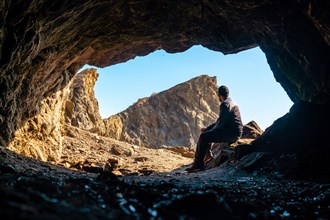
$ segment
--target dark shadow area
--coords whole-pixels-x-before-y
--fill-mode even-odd
[[[299,179],[290,177],[280,172],[268,172],[271,170],[250,167],[249,171],[239,169],[240,164],[246,164],[243,159],[201,172],[186,174],[179,170],[166,173],[156,173],[147,175],[117,176],[110,172],[92,173],[71,170],[38,161],[22,156],[1,148],[0,172],[1,216],[5,218],[26,219],[51,219],[55,218],[68,219],[130,219],[134,218],[151,219],[155,218],[168,219],[179,219],[183,218],[200,219],[211,218],[215,216],[227,219],[275,219],[290,218],[297,219],[306,218],[310,219],[325,218],[329,216],[330,191],[328,178]]]
[[[329,104],[328,76],[330,59],[328,33],[328,2],[313,2],[309,4],[299,1],[282,2],[274,1],[249,1],[245,3],[234,2],[173,2],[161,1],[156,3],[149,1],[118,2],[114,3],[103,2],[95,4],[95,2],[87,0],[83,2],[64,1],[59,3],[46,1],[38,2],[6,1],[1,6],[3,25],[1,29],[1,70],[0,77],[1,98],[0,115],[0,143],[4,146],[11,144],[14,139],[16,131],[21,129],[31,117],[38,115],[40,108],[40,103],[50,96],[54,96],[68,84],[78,69],[87,64],[103,67],[127,61],[137,56],[143,56],[161,48],[172,53],[184,51],[194,45],[202,45],[209,49],[227,54],[233,53],[259,46],[265,54],[276,79],[294,102],[305,101],[315,104]],[[37,120],[40,126],[45,120],[50,131],[60,122],[58,118],[49,121],[43,119]],[[59,103],[49,103],[50,110],[58,108]],[[27,134],[30,128],[24,129],[21,135]],[[30,133],[28,139],[39,139]],[[59,142],[58,138],[55,134],[53,139]]]
[[[63,119],[59,114],[64,104],[57,99],[66,95],[64,89],[79,69],[86,64],[103,67],[127,61],[137,56],[143,56],[161,48],[172,53],[184,51],[194,45],[201,45],[213,50],[228,54],[259,46],[266,56],[275,78],[295,103],[288,114],[279,119],[254,143],[240,147],[239,160],[204,172],[191,174],[160,173],[143,176],[127,176],[119,177],[110,172],[91,174],[84,172],[75,172],[21,156],[1,147],[0,163],[1,216],[6,218],[25,219],[73,218],[98,219],[130,219],[135,218],[150,219],[154,218],[171,219],[182,218],[203,219],[216,216],[232,219],[272,219],[291,218],[324,219],[329,218],[330,191],[329,175],[326,171],[329,166],[329,145],[328,136],[330,92],[330,28],[329,1],[279,1],[275,0],[261,1],[256,0],[242,1],[154,1],[150,0],[136,1],[85,1],[19,0],[15,1],[5,0],[0,5],[1,24],[0,31],[0,145],[49,161],[59,161],[62,129],[59,125]],[[45,158],[40,153],[41,149],[49,153]],[[296,172],[290,173],[284,172],[291,169]]]

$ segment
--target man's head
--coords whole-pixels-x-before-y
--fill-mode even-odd
[[[223,85],[222,85],[218,88],[218,92],[217,93],[221,102],[225,100],[229,95],[229,90],[227,86]]]

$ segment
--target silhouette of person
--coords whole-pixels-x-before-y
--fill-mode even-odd
[[[210,125],[206,128],[202,128],[197,144],[194,161],[191,167],[186,169],[187,172],[194,172],[204,170],[204,158],[211,146],[211,143],[215,143],[226,142],[231,143],[235,142],[242,136],[243,128],[239,107],[229,95],[229,90],[227,86],[223,85],[218,88],[218,96],[220,103],[221,101],[219,116],[216,122]]]

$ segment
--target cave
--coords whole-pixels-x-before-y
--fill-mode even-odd
[[[330,121],[329,113],[330,99],[329,79],[330,63],[330,19],[328,11],[330,7],[329,1],[293,0],[288,1],[260,0],[239,1],[235,0],[209,1],[101,1],[79,0],[52,1],[48,0],[14,1],[5,0],[1,3],[0,60],[0,146],[23,155],[29,155],[38,160],[56,163],[61,156],[62,146],[61,134],[63,118],[61,114],[63,104],[60,99],[68,94],[64,89],[80,68],[87,64],[99,67],[104,67],[127,61],[137,56],[144,56],[156,50],[162,49],[170,53],[182,52],[195,45],[201,45],[209,49],[227,54],[231,54],[259,46],[265,54],[276,81],[280,83],[294,104],[289,113],[275,121],[251,146],[243,146],[240,151],[241,156],[254,152],[265,151],[277,154],[292,153],[296,154],[295,160],[305,161],[304,168],[310,172],[322,170],[328,178],[329,143],[327,139],[327,127]],[[12,173],[17,178],[18,173],[13,171],[12,165],[2,162],[1,169],[3,179],[7,178],[5,173]],[[202,195],[193,195],[192,199],[200,199],[207,198],[210,203],[215,199],[211,193]],[[172,203],[168,208],[172,210],[180,209],[180,204]],[[329,189],[323,201],[329,205]],[[42,194],[43,198],[52,203],[50,196]],[[8,200],[15,194],[5,191]],[[223,215],[232,216],[224,207]],[[115,179],[112,175],[105,177],[106,181]],[[129,205],[128,212],[135,213]],[[151,210],[150,216],[157,215]],[[2,153],[2,160],[7,157]],[[286,216],[284,210],[281,217]],[[83,216],[84,210],[79,213]]]

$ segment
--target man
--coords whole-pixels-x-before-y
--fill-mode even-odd
[[[220,111],[219,116],[216,122],[206,128],[201,129],[202,132],[199,138],[195,154],[195,158],[192,166],[186,169],[187,172],[194,172],[199,171],[204,169],[204,158],[206,154],[210,148],[212,142],[218,143],[222,142],[226,142],[231,143],[236,141],[242,136],[243,126],[240,113],[239,108],[235,102],[229,97],[229,88],[223,85],[218,88],[218,96],[220,103]]]

